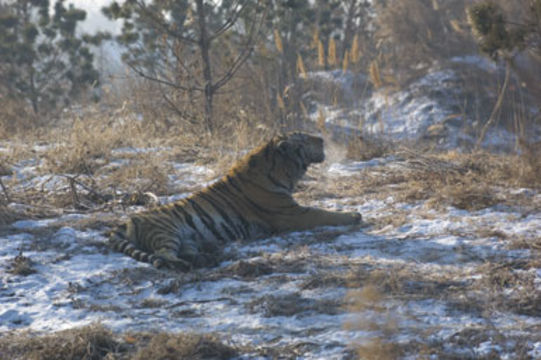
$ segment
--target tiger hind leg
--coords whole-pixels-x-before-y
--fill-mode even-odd
[[[121,227],[119,227],[110,234],[109,243],[110,247],[116,251],[121,252],[129,256],[138,261],[149,263],[153,265],[154,267],[159,268],[165,267],[173,269],[181,269],[185,271],[191,269],[191,265],[187,262],[179,258],[172,254],[171,250],[166,249],[162,249],[154,253],[149,253],[140,249],[127,239],[126,240],[125,230]]]
[[[131,242],[126,238],[123,230],[119,228],[113,231],[110,235],[109,242],[109,246],[116,251],[123,253],[133,258],[138,261],[152,263],[156,260],[153,255],[138,248]]]

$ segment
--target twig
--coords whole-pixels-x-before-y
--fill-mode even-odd
[[[0,177],[0,187],[1,187],[7,202],[8,203],[12,202],[11,201],[10,197],[7,191],[7,190]]]
[[[179,302],[166,306],[165,309],[171,309],[175,307],[191,304],[201,304],[213,302],[224,301],[230,301],[233,299],[229,297],[221,297],[219,298],[211,299],[193,300],[189,301],[189,300]]]
[[[73,178],[69,178],[68,176],[71,191],[72,195],[72,199],[74,208],[77,208],[80,203],[75,184],[75,180]]]
[[[83,183],[77,180],[76,178],[78,175],[75,177],[74,177],[67,175],[61,175],[67,178],[70,182],[70,186],[71,184],[71,182],[80,186],[84,189],[88,191],[99,198],[104,201],[107,201],[107,197],[99,193],[95,190],[89,187]]]

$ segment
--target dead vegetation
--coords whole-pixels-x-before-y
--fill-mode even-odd
[[[503,263],[486,263],[480,270],[484,277],[472,284],[472,290],[476,291],[477,301],[482,301],[485,311],[509,311],[520,315],[535,316],[541,316],[541,293],[537,288],[535,271],[539,267],[539,263],[533,262],[507,262]]]
[[[93,324],[87,326],[51,333],[46,335],[34,334],[30,332],[13,332],[5,334],[0,340],[0,355],[1,359],[24,360],[77,360],[81,359],[96,360],[107,360],[111,359],[126,360],[130,359],[139,360],[190,359],[198,360],[211,359],[228,359],[235,358],[243,354],[248,357],[293,358],[300,356],[317,344],[303,343],[285,346],[232,346],[215,334],[179,333],[163,333],[129,332],[118,334],[99,324]],[[347,358],[355,358],[351,353]]]
[[[235,348],[225,344],[217,337],[211,334],[201,335],[190,333],[181,333],[177,334],[163,333],[154,334],[146,333],[127,333],[123,335],[117,335],[101,325],[94,324],[87,326],[58,332],[46,335],[34,335],[30,333],[10,333],[0,338],[0,357],[4,359],[23,360],[69,360],[86,359],[90,360],[123,359],[153,360],[166,359],[229,359],[239,354]]]
[[[531,146],[529,151],[520,155],[494,154],[485,152],[461,153],[456,151],[423,153],[402,147],[397,148],[391,153],[395,160],[387,161],[382,167],[370,166],[360,171],[359,176],[354,179],[348,178],[346,184],[333,178],[333,183],[326,185],[326,192],[333,193],[337,196],[356,196],[386,198],[392,195],[395,200],[407,203],[425,200],[428,207],[435,208],[450,206],[470,211],[479,210],[496,205],[521,206],[532,209],[531,196],[527,191],[511,193],[508,190],[521,188],[536,189],[541,188],[541,166],[538,161],[541,157],[541,148]],[[355,155],[357,160],[363,160],[374,154],[361,151]],[[378,157],[390,154],[385,151],[377,150]]]
[[[27,333],[23,333],[19,334],[15,333],[9,334],[0,339],[0,356],[7,359],[22,360],[28,359],[37,360],[46,360],[89,359],[94,360],[105,359],[108,354],[114,355],[121,354],[126,351],[126,347],[119,342],[115,340],[113,334],[105,328],[99,325],[94,325],[76,329],[63,331],[48,335],[40,336],[33,336]]]
[[[247,125],[253,119],[247,115],[241,116],[223,136],[215,137],[171,123],[165,126],[160,117],[154,121],[141,119],[128,107],[110,112],[89,106],[79,113],[67,112],[62,119],[52,123],[50,127],[25,128],[24,132],[11,133],[7,148],[1,155],[0,162],[9,172],[0,171],[0,206],[12,202],[28,205],[37,210],[48,208],[91,212],[101,210],[111,202],[121,202],[125,199],[132,199],[135,194],[153,193],[159,195],[166,195],[195,191],[199,185],[189,188],[177,188],[172,185],[172,177],[176,173],[173,164],[191,163],[203,164],[220,174],[226,171],[236,159],[243,155],[245,151],[272,135],[272,130],[261,128],[253,128]],[[13,176],[12,169],[31,167],[35,173]]]
[[[342,312],[341,303],[334,300],[315,300],[303,297],[300,293],[289,293],[282,295],[272,295],[256,298],[246,305],[251,313],[261,313],[266,317],[287,316],[285,317],[296,316],[300,316],[305,315],[310,312],[314,312],[320,314],[329,314],[333,315]]]
[[[211,334],[200,335],[194,334],[181,334],[175,335],[162,333],[153,336],[145,347],[138,350],[132,359],[137,360],[180,359],[230,359],[238,354],[236,349],[223,343],[218,337]]]
[[[0,227],[3,226],[7,225],[17,220],[19,218],[18,217],[15,211],[14,211],[8,207],[0,203]]]
[[[505,312],[534,317],[541,316],[540,293],[536,286],[536,277],[535,272],[539,267],[539,260],[530,261],[489,262],[477,268],[475,274],[443,273],[420,273],[407,266],[384,269],[376,269],[359,282],[351,284],[345,300],[348,311],[352,314],[351,319],[344,325],[348,329],[362,330],[370,334],[356,341],[355,348],[360,358],[367,359],[395,359],[412,355],[417,357],[460,358],[499,358],[501,351],[513,353],[517,358],[528,358],[528,343],[540,340],[538,330],[532,329],[532,325],[525,322],[522,330],[511,336],[503,335],[492,321],[495,315]],[[412,301],[444,301],[449,313],[456,317],[465,316],[487,319],[488,325],[472,325],[458,331],[444,342],[437,340],[431,336],[441,330],[440,326],[417,328],[415,322],[418,315],[408,307]],[[404,331],[413,336],[409,341],[398,340]],[[491,346],[481,357],[479,347],[483,344]],[[416,340],[413,334],[417,334],[420,340]]]
[[[347,151],[346,156],[350,159],[354,159],[358,161],[366,161],[371,159],[384,157],[395,152],[395,148],[396,144],[394,144],[390,141],[383,138],[373,138],[361,135],[357,138],[350,139],[347,142]]]
[[[36,273],[36,271],[33,266],[34,265],[30,258],[23,255],[21,251],[8,265],[7,272],[13,275],[17,275],[26,276]]]

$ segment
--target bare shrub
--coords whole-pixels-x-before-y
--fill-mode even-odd
[[[151,153],[145,154],[143,153],[134,158],[129,160],[127,164],[112,171],[102,185],[102,187],[107,187],[115,189],[118,188],[142,194],[148,191],[161,195],[170,193],[170,188],[168,174],[173,172],[172,168],[161,156]]]
[[[74,119],[72,125],[54,129],[51,135],[66,140],[55,146],[44,155],[49,169],[55,173],[92,174],[96,171],[96,169],[106,163],[112,149],[125,144],[126,139],[133,139],[137,137],[130,136],[130,128],[136,124],[124,126],[120,129],[106,122],[95,119],[88,118],[83,121],[82,119]]]

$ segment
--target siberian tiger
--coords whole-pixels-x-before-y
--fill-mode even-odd
[[[306,230],[320,226],[335,226],[356,224],[362,221],[361,214],[354,212],[333,212],[316,208],[300,206],[292,197],[294,186],[305,173],[310,164],[323,162],[324,156],[323,140],[315,136],[297,132],[276,137],[251,152],[235,164],[225,176],[218,181],[184,199],[144,212],[132,215],[125,225],[111,232],[110,243],[112,247],[140,261],[149,262],[155,266],[183,270],[215,264],[216,255],[225,244],[237,240],[250,240],[270,236],[277,233]]]

